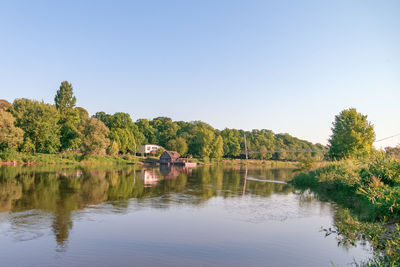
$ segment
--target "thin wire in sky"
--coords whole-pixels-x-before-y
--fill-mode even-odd
[[[374,143],[378,142],[393,138],[393,137],[400,136],[400,133],[387,137],[374,141],[376,142]]]

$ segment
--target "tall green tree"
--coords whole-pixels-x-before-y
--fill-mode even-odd
[[[62,118],[65,118],[67,114],[68,110],[69,110],[75,107],[76,102],[76,98],[73,94],[73,88],[71,84],[67,81],[63,81],[60,86],[59,89],[56,94],[55,98],[55,102],[56,106],[60,113]]]
[[[136,124],[140,132],[144,135],[145,139],[144,138],[144,143],[151,144],[156,144],[158,143],[156,135],[156,131],[150,124],[149,120],[145,119],[140,119],[138,120],[137,120],[135,124]]]
[[[60,119],[59,121],[61,138],[60,141],[62,150],[72,149],[77,150],[80,146],[82,141],[80,137],[79,129],[80,119],[80,115],[79,110],[74,108],[76,103],[76,98],[73,94],[73,88],[71,84],[67,81],[63,81],[60,86],[57,92],[55,97],[55,101],[56,107],[60,114]]]
[[[375,138],[375,134],[373,126],[367,119],[367,116],[357,112],[355,108],[344,109],[339,115],[338,114],[335,118],[332,129],[332,134],[329,140],[329,155],[331,159],[338,159],[362,156],[370,153]]]
[[[101,121],[109,128],[113,127],[112,126],[112,115],[106,113],[102,111],[100,112],[96,112],[94,116],[93,114],[93,118],[95,118]]]
[[[16,118],[15,125],[20,128],[25,132],[24,137],[24,141],[28,140],[32,145],[33,143],[34,151],[50,153],[54,153],[58,151],[60,146],[60,127],[58,123],[60,117],[59,113],[54,105],[46,104],[47,103],[26,99],[18,99],[14,101],[10,110],[14,117]]]
[[[99,120],[95,118],[86,118],[81,125],[82,143],[83,152],[86,154],[92,153],[101,154],[105,154],[106,150],[110,143],[110,141],[108,138],[109,130],[105,124]]]
[[[14,122],[15,124],[15,119],[12,115],[12,114],[1,109],[0,110],[0,150],[2,150],[6,148],[12,148],[14,149],[18,147],[23,141],[23,137],[24,133],[22,129],[15,127]]]
[[[275,160],[285,160],[287,159],[286,152],[282,152],[282,151],[289,150],[286,139],[284,134],[276,134],[274,137],[274,146],[275,150],[280,151],[274,153],[273,158]]]
[[[167,117],[158,117],[150,121],[150,125],[156,130],[155,134],[159,145],[166,147],[168,141],[175,138],[179,129],[179,127],[177,123],[172,121],[172,119]]]
[[[120,152],[125,153],[129,152],[133,152],[135,151],[136,143],[134,136],[130,130],[126,128],[113,128],[110,132],[109,136],[110,140],[115,141],[117,144]]]
[[[103,122],[110,130],[109,138],[117,143],[121,153],[131,152],[135,154],[140,145],[144,143],[145,137],[139,130],[138,126],[134,123],[128,113],[118,112],[113,115],[107,114],[103,112],[98,112],[93,116]]]
[[[224,154],[224,145],[222,136],[219,135],[215,137],[213,141],[211,153],[210,157],[218,160],[222,158]]]
[[[80,111],[77,109],[70,109],[66,112],[65,117],[61,117],[59,121],[61,138],[60,139],[61,145],[61,149],[64,150],[71,149],[75,150],[79,149],[82,141],[80,135],[79,130],[79,126],[81,122]]]
[[[249,151],[254,151],[259,153],[251,154],[250,157],[260,159],[268,159],[272,157],[272,154],[267,152],[268,151],[274,150],[274,135],[272,131],[264,129],[260,130],[255,129],[250,132],[246,133]]]
[[[211,155],[213,142],[215,137],[215,133],[213,128],[207,124],[203,122],[198,121],[193,123],[194,124],[193,131],[193,139],[191,144],[191,148],[193,152],[193,155],[195,155],[205,159],[210,157]]]
[[[184,155],[186,154],[188,150],[188,146],[185,139],[181,137],[177,137],[177,138],[169,140],[166,147],[168,150],[177,151],[180,155]]]
[[[225,155],[229,157],[236,157],[240,155],[241,150],[240,143],[240,139],[241,137],[239,131],[234,129],[229,129],[227,128],[220,132],[223,139]]]
[[[259,148],[258,155],[259,155],[258,158],[263,160],[267,159],[271,157],[270,153],[268,153],[268,150],[266,146],[264,145],[263,145]]]

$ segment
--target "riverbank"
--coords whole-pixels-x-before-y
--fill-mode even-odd
[[[251,159],[247,160],[243,159],[224,159],[219,161],[215,161],[212,163],[220,164],[228,166],[240,166],[244,167],[249,166],[257,166],[274,169],[279,168],[286,168],[297,169],[301,170],[305,168],[305,164],[301,161],[291,161],[269,160],[257,160]],[[326,163],[323,161],[319,161],[321,162],[315,162],[309,163],[315,168],[317,168],[322,166]]]
[[[17,165],[22,164],[27,165],[50,164],[107,164],[136,164],[140,163],[140,158],[128,154],[126,155],[115,156],[107,155],[85,155],[81,153],[71,152],[65,152],[56,154],[52,154],[36,153],[35,154],[12,151],[5,151],[0,153],[0,165]]]
[[[192,162],[196,163],[199,165],[222,165],[222,166],[243,168],[250,167],[259,167],[272,169],[283,168],[302,170],[307,165],[308,168],[310,164],[315,168],[323,166],[326,164],[326,161],[315,161],[309,162],[305,164],[304,162],[300,161],[294,161],[272,160],[262,160],[248,159],[250,160],[242,159],[226,159],[226,158],[218,160],[215,159],[211,160],[205,160],[197,158],[191,158]],[[138,157],[143,163],[153,165],[157,165],[159,157],[148,157],[144,158],[142,157]]]
[[[366,160],[347,160],[332,162],[320,168],[297,175],[291,182],[295,187],[301,190],[310,190],[322,200],[333,201],[346,208],[345,211],[336,213],[335,222],[336,229],[326,229],[326,235],[337,234],[339,244],[353,244],[364,239],[370,242],[374,250],[374,258],[366,262],[361,263],[361,266],[397,266],[400,262],[400,231],[399,227],[400,209],[400,162],[382,154],[377,154]]]
[[[11,150],[0,152],[0,165],[8,165],[12,166],[21,164],[26,165],[51,164],[146,164],[148,157],[135,156],[128,154],[111,156],[113,155],[97,155],[93,154],[85,155],[81,153],[73,152],[64,152],[56,154],[34,153],[36,154],[13,151]],[[216,165],[239,166],[256,166],[268,168],[284,168],[303,169],[307,163],[296,161],[261,160],[229,159],[225,159],[208,161],[204,161],[193,157],[193,161],[201,165]],[[312,162],[313,167],[322,167],[326,162]],[[158,160],[157,156],[149,159]]]

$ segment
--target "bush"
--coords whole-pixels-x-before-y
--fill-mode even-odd
[[[352,216],[349,210],[346,209],[342,210],[338,210],[335,216],[335,225],[333,229],[324,229],[326,235],[337,234],[338,244],[348,245],[347,244],[355,245],[359,240],[368,239],[373,248],[374,258],[360,264],[356,264],[356,266],[399,266],[400,258],[400,243],[398,242],[400,239],[400,229],[398,224],[388,225],[378,222],[362,222]]]
[[[385,218],[389,218],[392,220],[397,220],[400,215],[400,204],[399,206],[400,198],[400,186],[390,187],[384,184],[377,179],[368,186],[364,186],[359,189],[359,193],[367,198],[373,205],[376,215],[376,217],[384,219]]]
[[[307,158],[300,159],[298,165],[298,169],[301,170],[308,170],[312,169],[313,165],[314,165],[315,161],[314,159],[310,157],[305,157]]]
[[[391,186],[400,185],[400,162],[391,157],[387,157],[384,153],[379,153],[371,157],[368,162],[366,167],[362,169],[360,173],[362,185],[367,185],[372,182],[374,177],[380,179],[384,183]]]
[[[374,259],[364,263],[360,266],[400,266],[400,231],[398,225],[400,214],[400,162],[381,153],[377,153],[366,160],[360,161],[345,160],[331,163],[314,171],[299,174],[291,182],[301,188],[308,187],[319,196],[331,201],[333,200],[352,210],[356,215],[352,216],[349,211],[335,218],[337,228],[334,232],[340,234],[339,243],[347,243],[354,244],[361,239],[367,239],[374,248]],[[332,233],[329,228],[327,235]],[[362,218],[361,222],[356,218]]]
[[[18,152],[11,148],[7,148],[0,152],[0,159],[3,161],[21,161],[21,158]]]
[[[356,188],[360,185],[360,180],[359,173],[360,167],[352,161],[347,160],[345,161],[341,161],[333,162],[321,168],[306,173],[302,173],[294,177],[292,181],[295,185],[310,186],[314,186],[318,184],[327,188],[336,188],[341,187]]]

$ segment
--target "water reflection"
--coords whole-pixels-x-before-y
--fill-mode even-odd
[[[154,169],[144,169],[143,172],[144,186],[146,187],[150,187],[158,184],[159,180],[158,172],[153,168]]]
[[[217,166],[206,166],[193,169],[169,166],[162,166],[158,168],[140,168],[135,166],[121,167],[96,167],[18,166],[14,167],[2,166],[0,172],[0,215],[7,214],[7,219],[0,221],[0,225],[5,222],[10,224],[7,234],[13,236],[15,241],[23,241],[39,239],[47,229],[51,229],[57,243],[57,251],[67,251],[71,231],[82,213],[92,214],[101,213],[109,213],[130,214],[133,208],[137,210],[150,207],[154,209],[166,209],[180,206],[202,207],[207,203],[213,210],[213,205],[217,205],[217,213],[225,212],[225,216],[233,220],[258,223],[270,220],[280,222],[292,218],[314,215],[315,211],[330,214],[335,212],[330,204],[314,200],[312,194],[296,194],[292,186],[283,182],[290,180],[294,174],[291,169],[267,169],[263,168],[241,169]],[[229,199],[225,203],[214,204],[220,199]]]
[[[164,196],[161,201],[163,205],[154,205],[154,207],[165,208],[171,203],[182,201],[197,205],[215,196],[230,197],[239,195],[244,192],[265,197],[270,195],[274,192],[288,193],[292,190],[290,186],[285,184],[265,184],[254,182],[247,182],[247,187],[244,178],[244,172],[248,172],[252,177],[286,180],[292,178],[292,171],[283,169],[255,169],[247,171],[208,166],[194,169],[181,167],[165,166],[158,168],[137,168],[133,166],[125,168],[104,169],[85,167],[78,168],[68,167],[63,168],[26,166],[10,167],[2,166],[0,170],[0,212],[12,211],[12,223],[18,226],[26,215],[23,211],[36,210],[44,211],[52,215],[53,219],[51,226],[59,246],[64,248],[73,224],[72,211],[109,201],[116,206],[127,207],[127,200],[132,198],[143,199]],[[170,195],[184,192],[188,197],[175,198]],[[33,225],[38,221],[30,217],[23,223]]]

